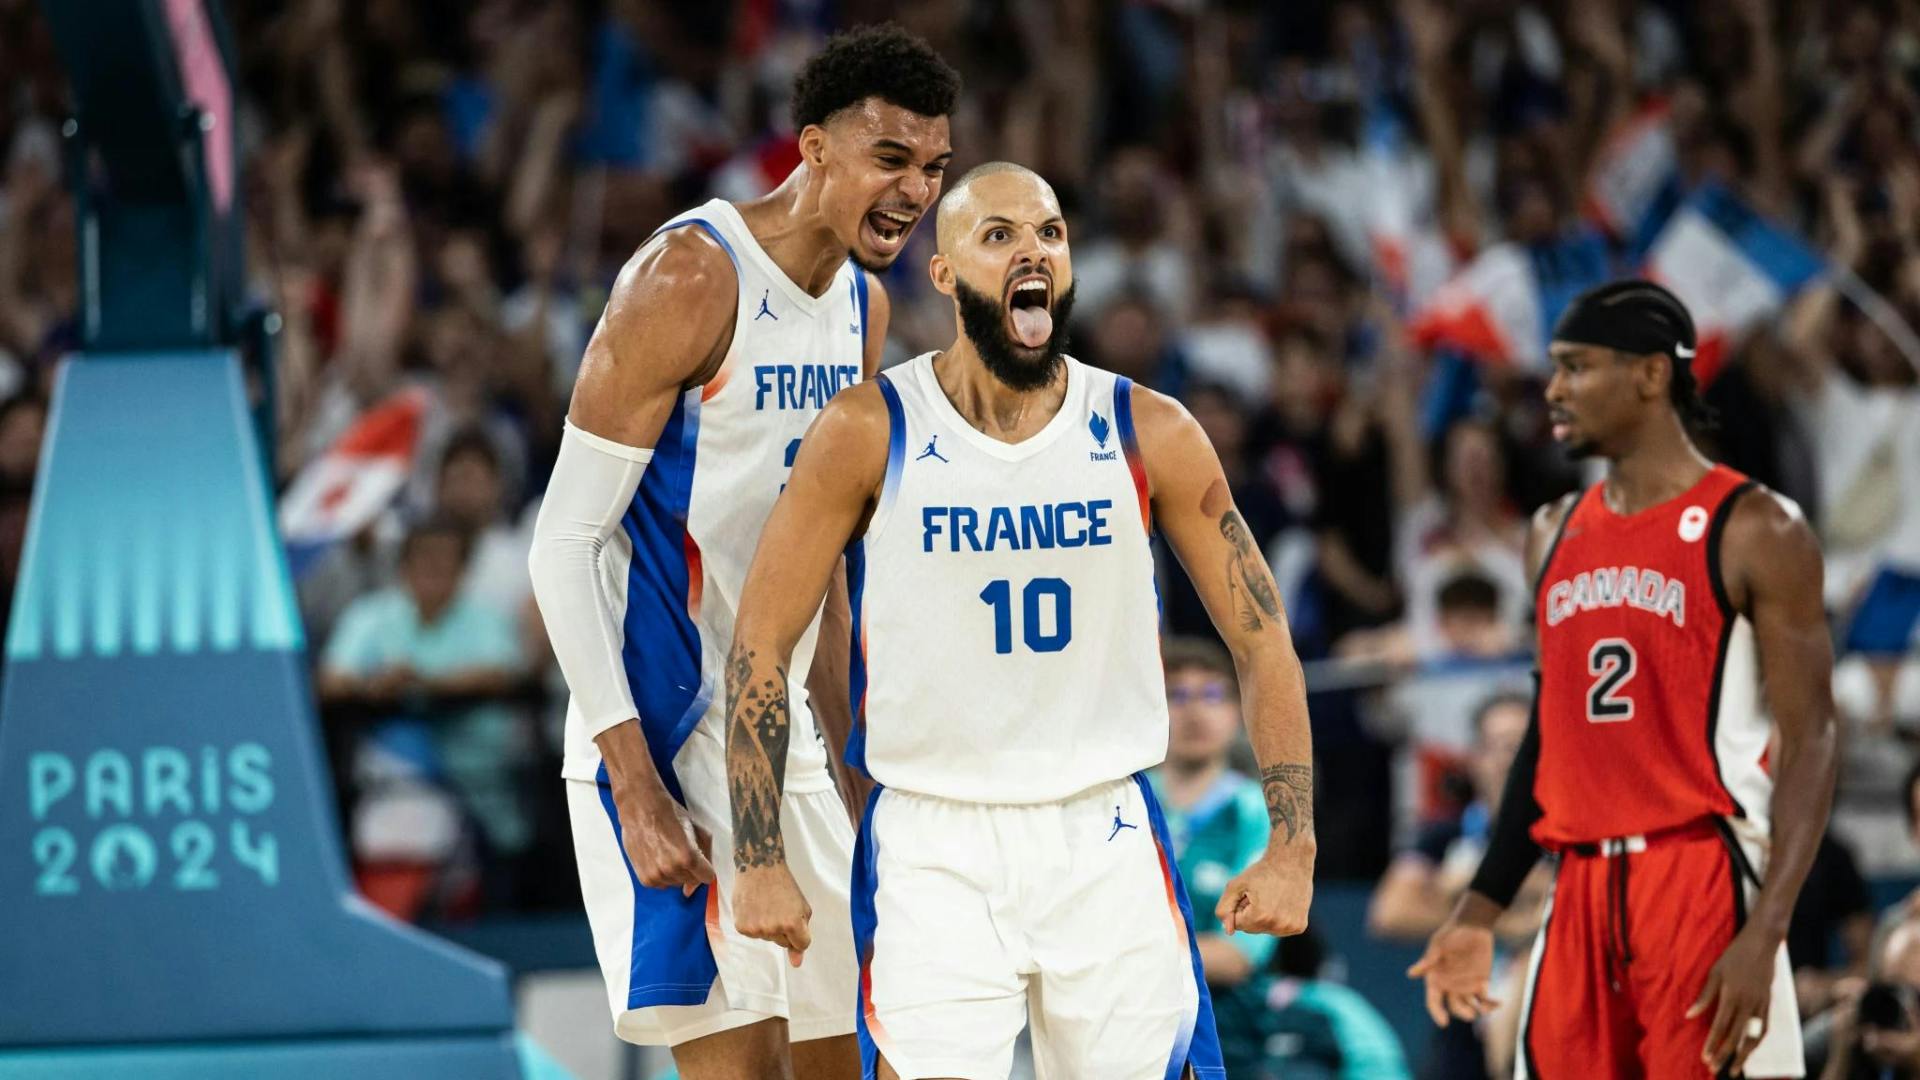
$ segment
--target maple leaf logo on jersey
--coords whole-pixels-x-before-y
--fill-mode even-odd
[[[1088,428],[1099,446],[1104,449],[1107,443],[1110,431],[1110,427],[1108,421],[1096,412],[1090,415]]]
[[[1688,506],[1683,512],[1678,525],[1678,534],[1682,541],[1690,543],[1697,541],[1706,533],[1709,522],[1709,515],[1703,506]]]

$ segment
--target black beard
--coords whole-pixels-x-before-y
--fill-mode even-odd
[[[1063,364],[1063,355],[1068,344],[1067,328],[1075,297],[1076,283],[1057,299],[1051,310],[1053,329],[1046,343],[1038,349],[1028,349],[1013,338],[1006,329],[1007,308],[988,295],[971,288],[956,278],[956,299],[964,332],[990,373],[1005,386],[1018,392],[1034,391],[1050,384]]]

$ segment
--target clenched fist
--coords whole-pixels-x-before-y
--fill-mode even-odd
[[[1311,857],[1300,858],[1278,853],[1283,849],[1270,848],[1268,852],[1229,882],[1215,911],[1226,933],[1241,931],[1282,936],[1296,935],[1306,931],[1313,890]]]
[[[787,948],[791,965],[798,967],[811,941],[809,925],[811,909],[785,863],[745,868],[737,874],[732,904],[735,927],[744,936],[773,942]]]
[[[634,800],[640,804],[631,808],[620,804],[621,842],[635,875],[642,885],[652,888],[680,887],[685,895],[691,895],[700,885],[713,881],[715,874],[710,862],[711,839],[691,819],[686,808],[662,792],[659,797]]]

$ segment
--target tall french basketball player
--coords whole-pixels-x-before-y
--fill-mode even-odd
[[[584,359],[530,557],[537,599],[570,690],[563,764],[581,880],[618,1035],[633,1042],[668,1045],[687,1080],[846,1078],[855,1074],[855,960],[850,930],[822,938],[825,948],[794,969],[779,949],[733,931],[733,863],[709,863],[710,837],[731,848],[719,696],[722,663],[755,540],[785,480],[801,435],[831,397],[876,370],[889,308],[871,273],[889,267],[941,189],[958,78],[924,43],[895,28],[871,28],[834,38],[797,75],[792,102],[802,164],[770,195],[738,206],[715,199],[666,223],[624,267]],[[821,634],[821,663],[813,664],[820,608],[817,600],[804,616],[794,663],[822,671],[811,710],[796,690],[785,827],[794,840],[793,871],[845,927],[853,834],[814,716],[845,739],[847,634]]]

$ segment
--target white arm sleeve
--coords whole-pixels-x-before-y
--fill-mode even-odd
[[[617,535],[653,450],[629,447],[587,432],[567,422],[549,485],[537,517],[528,563],[534,592],[554,652],[590,738],[638,714],[622,661],[623,631],[610,591],[613,586],[604,567],[607,544]]]

